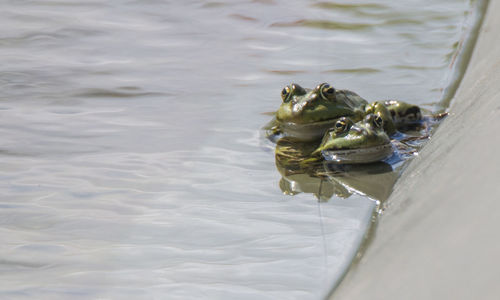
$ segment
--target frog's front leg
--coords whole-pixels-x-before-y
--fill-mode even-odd
[[[391,116],[394,123],[397,128],[419,124],[422,119],[422,113],[420,107],[416,105],[400,101],[392,100],[388,100],[384,102],[384,105],[390,113]]]
[[[377,102],[377,101],[370,104],[365,107],[365,113],[368,114],[374,114],[379,116],[382,118],[383,122],[384,131],[389,135],[393,135],[396,131],[396,126],[391,115],[391,113],[388,109],[384,104],[385,103]]]

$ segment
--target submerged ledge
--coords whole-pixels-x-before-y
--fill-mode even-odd
[[[333,299],[496,299],[500,293],[500,287],[497,282],[500,277],[499,259],[500,241],[497,237],[500,226],[500,156],[498,152],[500,148],[500,61],[500,0],[491,0],[470,63],[449,110],[449,114],[417,157],[411,162],[394,188],[392,195],[385,204],[384,212],[378,222],[375,234],[362,257],[351,269],[333,295]]]

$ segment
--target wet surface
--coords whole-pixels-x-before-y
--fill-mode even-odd
[[[326,294],[347,268],[369,226],[375,201],[355,193],[348,199],[335,196],[321,203],[307,189],[291,198],[280,190],[281,173],[275,168],[274,145],[262,137],[260,129],[271,117],[262,113],[276,110],[280,102],[279,94],[283,86],[294,81],[310,87],[326,80],[337,87],[354,90],[368,100],[399,99],[432,109],[447,81],[451,59],[461,37],[468,1],[343,2],[302,1],[290,6],[289,1],[188,1],[176,2],[148,0],[111,2],[5,1],[0,4],[0,14],[4,26],[0,27],[0,137],[0,232],[3,242],[0,248],[0,297],[5,298],[49,298],[54,299],[107,297],[125,299],[162,297],[177,298],[320,298]]]

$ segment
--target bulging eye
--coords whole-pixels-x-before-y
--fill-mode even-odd
[[[297,95],[304,95],[308,92],[306,90],[299,85],[295,83],[291,83],[293,84],[287,86],[282,90],[281,95],[283,102],[289,102],[292,98],[292,96]]]
[[[382,128],[383,126],[383,120],[380,116],[376,115],[373,119],[373,125],[377,128]]]
[[[282,91],[281,93],[281,97],[283,101],[284,102],[288,102],[290,99],[292,94],[292,90],[291,90],[290,86],[286,86]]]
[[[321,97],[325,100],[335,100],[335,90],[333,87],[326,83],[320,84],[317,88]]]
[[[349,124],[348,120],[345,118],[341,118],[335,123],[334,128],[335,133],[338,134],[345,132],[347,129],[348,131]]]

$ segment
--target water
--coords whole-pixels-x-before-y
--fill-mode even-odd
[[[325,80],[340,88],[348,88],[371,100],[392,98],[416,103],[432,110],[438,101],[450,75],[449,65],[462,36],[470,5],[466,0],[344,2],[264,0],[221,1],[25,1],[13,0],[0,3],[0,86],[0,238],[0,298],[98,299],[231,298],[245,299],[318,298],[325,296],[344,273],[356,252],[369,225],[376,202],[356,193],[347,199],[336,196],[320,204],[313,195],[318,183],[312,183],[312,191],[291,196],[283,194],[280,188],[281,175],[276,169],[272,144],[262,138],[260,128],[271,118],[265,114],[279,107],[281,87],[293,81],[309,88]]]

